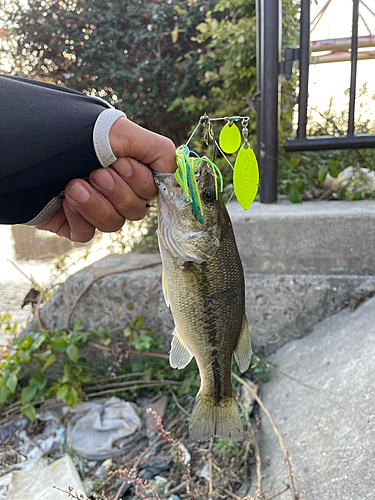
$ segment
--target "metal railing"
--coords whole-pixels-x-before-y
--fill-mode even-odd
[[[368,134],[354,135],[355,126],[354,121],[355,112],[356,84],[358,53],[358,32],[359,0],[353,0],[352,36],[351,37],[351,70],[349,96],[349,107],[348,130],[346,135],[337,136],[306,137],[307,108],[308,86],[308,80],[310,57],[310,0],[301,0],[300,59],[300,78],[299,87],[298,120],[297,139],[287,139],[285,146],[286,151],[298,151],[332,149],[345,149],[375,147],[375,134]]]
[[[281,72],[288,78],[292,73],[293,61],[299,60],[299,88],[297,137],[286,141],[285,146],[286,152],[297,151],[337,149],[375,148],[375,134],[369,134],[355,135],[355,107],[358,52],[358,30],[359,4],[360,0],[353,0],[352,37],[341,41],[347,50],[350,46],[351,71],[349,97],[349,114],[347,135],[338,136],[306,137],[309,69],[311,47],[310,38],[310,0],[301,0],[300,35],[300,48],[286,48],[284,61],[280,62],[280,42],[281,0],[256,0],[257,14],[257,65],[258,109],[258,159],[261,177],[261,201],[265,203],[271,203],[277,200],[277,154],[278,132],[279,82],[278,76]],[[367,40],[361,40],[361,46],[371,46],[372,36]],[[372,53],[368,52],[368,58],[372,57]],[[348,58],[348,52],[344,58]]]

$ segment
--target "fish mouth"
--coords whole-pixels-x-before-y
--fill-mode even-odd
[[[158,229],[159,239],[159,244],[167,249],[176,258],[181,260],[182,262],[193,261],[201,263],[208,259],[211,255],[200,255],[201,251],[197,249],[194,242],[207,232],[207,229],[198,230],[189,226],[181,215],[181,210],[183,211],[190,202],[188,202],[182,189],[173,173],[153,172],[154,180],[158,190],[158,200],[159,208],[158,215],[159,225]]]

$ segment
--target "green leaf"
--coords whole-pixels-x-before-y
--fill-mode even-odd
[[[249,145],[245,144],[241,147],[235,163],[233,175],[233,181],[235,193],[238,200],[242,207],[246,210],[250,207],[253,202],[258,191],[259,177],[259,173],[258,164],[254,152]]]
[[[78,320],[74,325],[73,331],[81,331],[82,329],[81,324],[81,320]]]
[[[318,179],[321,184],[323,184],[326,177],[328,170],[328,166],[326,165],[322,165],[324,166],[321,166],[318,172]]]
[[[4,404],[7,398],[8,394],[7,388],[6,387],[2,387],[0,391],[0,404]]]
[[[144,316],[139,316],[132,322],[132,326],[135,328],[139,328],[142,327],[144,320]]]
[[[12,394],[15,392],[17,386],[18,380],[17,376],[15,373],[11,373],[8,378],[6,384]]]
[[[57,359],[55,354],[51,354],[47,360],[46,361],[43,367],[42,366],[42,371],[44,371],[53,364],[56,360]]]
[[[355,191],[354,194],[354,200],[361,200],[362,198],[362,193],[359,189],[358,191]]]
[[[29,385],[22,390],[21,397],[21,403],[24,405],[30,402],[35,396],[37,392],[37,387],[35,386],[31,386]]]
[[[64,398],[68,395],[70,388],[71,387],[67,384],[64,384],[58,388],[56,395],[57,399],[60,399],[64,401],[66,400]]]
[[[66,352],[66,353],[73,362],[77,362],[79,357],[79,350],[76,345],[72,344],[70,344],[67,349]]]
[[[24,364],[29,364],[31,361],[31,349],[26,349],[28,350],[20,350],[18,351],[20,364],[21,363]]]
[[[41,333],[31,345],[30,347],[31,351],[36,351],[43,343],[46,339],[46,336],[42,334]]]
[[[66,351],[67,349],[68,344],[66,340],[59,338],[61,339],[56,339],[51,341],[51,348],[55,351],[62,353]]]
[[[80,400],[78,392],[74,387],[70,387],[69,392],[69,393],[66,398],[66,403],[71,406],[75,406]]]
[[[22,413],[30,420],[32,421],[35,420],[36,416],[35,408],[33,406],[26,408],[22,409]]]
[[[292,202],[293,203],[301,203],[302,201],[302,199],[301,194],[299,190],[295,188],[292,188],[289,193],[289,198]]]
[[[329,170],[330,170],[330,174],[333,178],[337,178],[339,174],[339,170],[338,170],[337,166],[333,165],[334,166],[331,166]]]
[[[31,345],[32,341],[31,337],[29,334],[22,342],[20,345],[20,349],[29,349]]]
[[[35,356],[37,359],[42,361],[49,357],[52,353],[52,350],[50,349],[47,350],[41,353],[36,354]]]
[[[229,154],[233,153],[237,151],[241,144],[241,134],[237,126],[234,124],[227,123],[223,128],[220,133],[219,140],[219,144],[221,148],[225,153]]]
[[[21,339],[19,337],[15,337],[14,339],[13,337],[12,344],[12,345],[17,346],[19,346],[21,342]]]

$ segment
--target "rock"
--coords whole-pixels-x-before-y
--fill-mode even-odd
[[[349,166],[339,173],[337,178],[332,177],[328,171],[323,185],[324,189],[338,190],[349,185],[348,190],[352,192],[360,190],[375,193],[375,172],[367,168],[362,168],[356,169],[352,166]],[[351,182],[353,185],[349,186]]]
[[[150,290],[154,287],[143,309],[144,325],[155,329],[155,335],[162,335],[165,339],[165,352],[169,351],[174,322],[170,310],[166,307],[159,278],[161,274],[161,265],[127,272],[123,269],[144,266],[158,262],[161,257],[157,254],[126,254],[108,256],[71,276],[39,311],[42,321],[46,329],[58,329],[66,326],[68,316],[75,298],[93,278],[107,272],[112,273],[96,281],[79,300],[74,312],[71,324],[80,319],[83,328],[104,326],[125,328],[136,318],[137,312],[142,305]],[[353,296],[364,294],[375,288],[375,276],[331,276],[276,274],[256,274],[248,273],[245,268],[246,296],[246,307],[254,349],[259,348],[261,354],[269,354],[291,339],[303,336],[310,332],[315,324],[344,307]],[[88,360],[92,365],[105,366],[107,362],[101,350],[85,345],[80,350],[80,354]],[[26,336],[28,332],[40,330],[35,318],[21,335]],[[121,331],[114,334],[114,338],[123,339]]]
[[[77,296],[92,279],[102,275],[104,276],[96,281],[78,301],[71,319],[70,328],[79,320],[84,328],[103,326],[114,328],[119,326],[126,327],[134,320],[148,293],[161,276],[161,265],[154,265],[161,261],[159,254],[123,254],[121,255],[110,255],[98,261],[69,277],[52,297],[40,310],[41,321],[48,330],[65,328],[70,311]],[[160,334],[167,331],[169,335],[173,329],[173,321],[171,315],[166,307],[160,286],[156,286],[142,312],[145,317],[145,325],[155,328]],[[36,319],[28,326],[26,331],[39,330]]]
[[[363,303],[353,312],[348,308],[318,324],[312,333],[304,338],[290,342],[276,352],[269,360],[276,363],[279,369],[274,370],[270,382],[261,386],[261,394],[264,404],[270,412],[284,439],[296,478],[297,494],[302,489],[304,498],[310,500],[371,500],[374,496],[374,482],[375,456],[373,448],[375,437],[374,377],[375,365],[375,297]],[[259,443],[263,465],[264,487],[268,497],[275,495],[284,489],[287,482],[287,472],[277,439],[266,417],[262,414],[262,437]],[[281,500],[290,499],[290,491],[278,496]]]
[[[245,273],[246,297],[246,308],[252,341],[253,349],[259,349],[261,355],[268,355],[291,339],[302,337],[311,332],[315,325],[326,318],[346,307],[353,296],[366,295],[375,288],[375,276],[332,276],[304,275],[254,275]]]
[[[66,281],[40,310],[40,315],[43,326],[49,330],[62,329],[66,327],[69,314],[76,297],[92,279],[106,273],[111,273],[104,276],[93,284],[77,303],[70,324],[71,328],[78,319],[84,328],[106,326],[113,328],[120,326],[121,330],[114,335],[114,339],[123,340],[122,332],[138,316],[138,312],[150,292],[149,299],[145,304],[141,313],[144,317],[144,325],[155,329],[155,336],[165,336],[166,352],[169,348],[174,324],[172,316],[164,301],[161,285],[161,265],[151,266],[161,261],[159,254],[125,254],[121,255],[111,255],[100,260],[69,277]],[[88,360],[91,365],[102,366],[106,365],[104,352],[84,344],[79,353]],[[35,317],[20,336],[25,337],[28,332],[41,330]],[[144,266],[145,268],[127,272],[126,269],[138,268]]]

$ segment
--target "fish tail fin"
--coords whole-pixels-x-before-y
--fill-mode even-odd
[[[215,436],[226,441],[239,441],[243,439],[243,429],[238,409],[237,401],[233,392],[232,397],[226,399],[217,404],[214,401],[204,398],[202,394],[198,394],[195,406],[193,411],[190,429],[190,436],[192,440],[201,441],[206,441]]]

